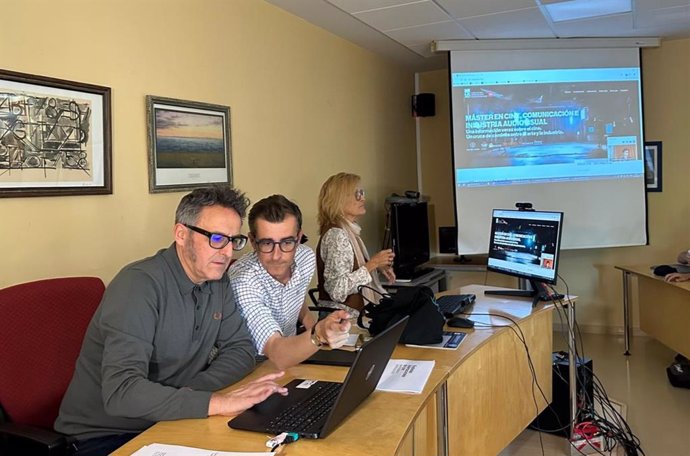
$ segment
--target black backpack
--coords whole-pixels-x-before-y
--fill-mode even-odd
[[[433,344],[442,342],[442,337],[445,320],[434,300],[434,292],[427,286],[403,287],[398,288],[395,294],[383,294],[369,287],[361,286],[357,289],[361,291],[365,287],[382,296],[379,304],[371,302],[364,298],[365,304],[358,318],[358,326],[365,328],[362,317],[367,317],[371,319],[368,329],[371,335],[375,336],[406,316],[410,317],[407,325],[400,338],[400,342],[419,345]]]
[[[666,369],[668,378],[673,387],[690,389],[690,361],[681,355],[677,355],[674,362]]]

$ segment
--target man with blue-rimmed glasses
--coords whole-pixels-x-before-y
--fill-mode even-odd
[[[341,310],[334,311],[323,320],[316,322],[305,303],[305,296],[316,267],[314,251],[302,244],[302,215],[298,206],[282,195],[273,195],[256,202],[249,213],[248,221],[250,232],[249,237],[254,249],[231,266],[229,273],[231,284],[260,356],[269,358],[278,368],[283,369],[301,362],[315,353],[321,346],[340,347],[347,341],[350,325],[348,312]],[[308,330],[297,336],[296,329],[298,321]]]
[[[238,381],[251,371],[255,364],[255,350],[225,274],[234,251],[243,248],[248,238],[239,232],[249,202],[241,192],[226,186],[215,186],[196,190],[183,197],[176,211],[173,244],[152,257],[128,265],[111,281],[87,330],[71,383],[63,399],[55,430],[76,437],[75,454],[80,456],[108,454],[157,421],[207,417],[211,415],[236,415],[276,392],[287,392],[273,381],[283,373],[270,374],[223,395],[213,392]]]

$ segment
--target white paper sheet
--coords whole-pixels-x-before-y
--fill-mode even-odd
[[[271,456],[275,453],[267,452],[236,452],[218,451],[184,446],[155,443],[143,447],[131,455],[134,456]]]
[[[435,361],[422,361],[399,359],[390,359],[376,388],[377,391],[397,392],[419,394],[422,392],[427,381],[435,364]]]

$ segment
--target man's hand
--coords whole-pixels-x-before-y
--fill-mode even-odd
[[[351,325],[349,318],[351,317],[349,313],[343,310],[337,310],[332,312],[325,318],[316,324],[315,332],[321,341],[325,341],[332,348],[339,348],[346,342],[349,336],[349,332]]]
[[[672,274],[668,274],[663,278],[667,282],[681,282],[690,280],[690,273],[670,273]]]
[[[274,380],[283,376],[285,372],[280,372],[266,375],[255,380],[227,393],[213,393],[209,405],[208,415],[234,416],[263,401],[274,393],[278,393],[284,396],[288,394],[287,389],[274,382]]]

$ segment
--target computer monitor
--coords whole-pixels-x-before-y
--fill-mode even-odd
[[[549,285],[556,285],[560,250],[560,244],[563,216],[563,212],[552,212],[524,210],[493,209],[487,265],[487,270],[518,277],[527,280],[531,286],[532,290],[488,290],[484,294],[531,297],[535,298],[534,303],[538,300],[552,300],[560,298],[550,290]]]
[[[392,248],[395,254],[394,269],[396,276],[400,279],[408,279],[413,277],[415,269],[420,265],[428,261],[430,257],[428,220],[427,211],[427,202],[420,201],[400,203],[391,203],[390,207]]]

